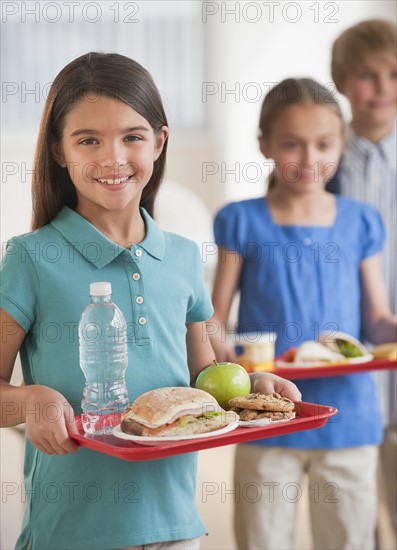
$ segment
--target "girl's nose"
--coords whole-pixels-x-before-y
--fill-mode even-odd
[[[124,149],[121,144],[113,143],[109,143],[104,147],[103,151],[103,155],[101,159],[101,165],[112,168],[113,167],[117,167],[127,163],[127,161]]]
[[[316,160],[316,156],[315,152],[314,147],[308,145],[304,148],[302,158],[302,168],[309,168],[313,166]]]

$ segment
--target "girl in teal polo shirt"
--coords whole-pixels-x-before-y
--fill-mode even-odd
[[[241,292],[238,323],[239,332],[271,331],[277,332],[276,351],[279,355],[306,340],[317,340],[322,331],[342,331],[359,338],[364,335],[375,344],[396,339],[396,318],[390,313],[380,270],[380,255],[384,242],[384,228],[379,213],[370,206],[324,192],[325,183],[337,166],[343,143],[344,124],[338,102],[327,89],[311,79],[287,79],[270,91],[263,102],[260,119],[260,149],[265,156],[276,161],[267,196],[229,204],[220,211],[215,220],[215,238],[221,250],[213,294],[216,322],[226,323],[234,292],[239,288]],[[304,401],[333,405],[339,409],[338,417],[323,428],[269,439],[239,446],[236,455],[235,480],[243,487],[250,484],[268,487],[261,500],[241,499],[236,502],[235,520],[239,548],[285,550],[293,547],[296,507],[302,493],[301,482],[304,472],[309,476],[310,507],[314,549],[373,548],[376,519],[376,483],[377,447],[383,437],[375,387],[370,372],[351,375],[302,380],[299,385]],[[235,359],[234,354],[219,341],[213,341],[218,361]]]
[[[195,244],[179,236],[161,231],[152,220],[154,201],[164,172],[168,127],[160,96],[149,74],[140,65],[122,55],[91,53],[74,60],[59,73],[50,90],[40,128],[33,180],[33,232],[10,240],[1,268],[1,306],[2,342],[1,385],[3,404],[2,426],[12,426],[26,421],[25,485],[27,504],[23,528],[16,548],[57,549],[108,549],[157,544],[156,548],[199,548],[199,536],[206,532],[195,509],[196,454],[192,453],[155,461],[131,463],[85,449],[78,450],[67,432],[75,430],[74,413],[79,413],[85,378],[79,366],[77,324],[88,299],[89,282],[110,280],[115,301],[121,308],[127,320],[129,365],[126,376],[131,401],[147,390],[167,386],[188,386],[213,359],[213,351],[205,335],[204,322],[212,315],[212,306],[203,281],[200,254]],[[295,385],[265,374],[253,382],[259,391],[277,391],[296,400],[301,396]],[[22,388],[8,384],[18,350],[21,358],[25,384]]]

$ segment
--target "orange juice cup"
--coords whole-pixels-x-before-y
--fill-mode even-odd
[[[258,332],[254,333],[235,334],[235,345],[243,349],[243,354],[238,358],[242,365],[249,372],[253,372],[270,371],[274,370],[275,348],[275,344],[277,335],[274,333],[262,333]]]

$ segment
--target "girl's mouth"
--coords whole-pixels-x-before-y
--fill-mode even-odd
[[[97,182],[103,185],[110,186],[120,186],[124,184],[133,179],[133,174],[132,175],[121,178],[96,178]]]

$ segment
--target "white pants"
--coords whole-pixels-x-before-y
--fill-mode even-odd
[[[310,511],[314,549],[319,550],[351,549],[372,550],[375,546],[375,532],[377,517],[377,494],[376,477],[378,446],[357,447],[339,450],[299,450],[287,448],[271,448],[254,445],[238,445],[236,454],[235,475],[238,498],[235,505],[235,527],[238,546],[241,550],[287,550],[293,548],[294,528],[297,503],[301,496],[301,479],[304,472],[308,473]]]
[[[382,472],[385,493],[390,514],[395,531],[397,532],[397,485],[396,481],[397,473],[397,432],[396,428],[391,427],[386,429],[384,441],[380,448],[380,465]]]
[[[121,550],[200,550],[200,538],[195,538],[193,539],[183,540],[166,542],[162,542],[150,544],[139,546],[129,547]]]

